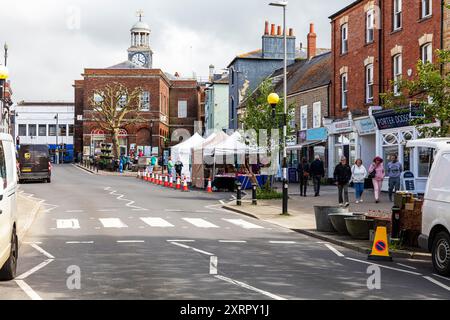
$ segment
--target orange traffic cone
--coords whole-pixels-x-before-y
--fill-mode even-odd
[[[159,177],[158,179],[158,174],[155,174],[154,184],[157,184]]]
[[[159,185],[163,186],[164,182],[164,178],[162,174],[161,174],[160,178]]]
[[[168,176],[166,175],[164,179],[164,187],[168,187],[169,185],[168,180]]]
[[[185,192],[189,191],[186,178],[185,177],[183,183],[183,187],[182,191]]]
[[[154,176],[152,172],[150,175],[150,181],[148,182],[152,183],[154,180]]]
[[[181,177],[177,176],[176,184],[175,188],[179,190],[180,188],[181,190],[181,183],[180,178]]]
[[[169,188],[173,188],[173,177],[174,176],[170,175],[169,180]]]
[[[213,192],[212,189],[212,185],[210,177],[208,180],[207,193],[211,193]]]
[[[144,172],[144,181],[148,181],[148,172]]]

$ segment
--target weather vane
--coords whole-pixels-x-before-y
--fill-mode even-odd
[[[136,13],[139,18],[139,21],[142,21],[142,18],[144,13],[145,12],[141,9],[136,12]]]

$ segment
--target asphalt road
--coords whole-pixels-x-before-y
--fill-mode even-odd
[[[228,200],[231,195],[226,193],[182,192],[163,188],[133,178],[93,175],[71,165],[55,166],[51,184],[30,183],[21,185],[20,190],[27,196],[43,200],[43,209],[38,215],[21,248],[17,281],[0,283],[0,299],[198,299],[202,300],[237,299],[261,300],[270,299],[450,299],[450,280],[434,275],[431,262],[402,259],[389,263],[380,263],[374,268],[364,255],[333,245],[257,220],[221,209],[219,200]],[[380,277],[372,276],[378,269]]]

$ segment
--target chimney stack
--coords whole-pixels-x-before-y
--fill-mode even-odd
[[[267,21],[265,21],[265,28],[264,35],[269,35],[269,22]]]
[[[316,54],[317,48],[317,36],[314,31],[314,25],[312,22],[310,25],[310,31],[307,37],[307,43],[308,41],[307,48],[307,56],[308,60],[313,58]]]
[[[214,65],[210,65],[209,68],[209,81],[212,82],[213,82],[214,79],[215,67]]]
[[[282,29],[280,25],[277,27],[277,34],[278,36],[282,36]]]
[[[271,24],[271,35],[274,36],[275,36],[275,24]]]

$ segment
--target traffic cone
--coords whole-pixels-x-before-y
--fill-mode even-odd
[[[176,184],[175,188],[179,190],[180,188],[181,190],[181,183],[180,178],[181,177],[177,176]]]
[[[164,178],[162,174],[161,173],[160,178],[159,185],[162,186],[163,186],[164,182]]]
[[[153,183],[156,184],[158,180],[158,174],[155,174],[155,178]]]
[[[207,193],[211,193],[213,192],[212,189],[212,185],[210,177],[208,180]]]
[[[169,188],[173,188],[173,177],[171,174],[169,177]]]
[[[136,177],[138,179],[140,179],[141,175],[141,170],[138,170],[138,173]]]
[[[148,182],[152,183],[154,180],[154,176],[152,172],[150,175],[150,181]]]
[[[384,261],[393,261],[393,260],[389,253],[389,247],[387,233],[387,228],[385,227],[377,227],[376,234],[375,232],[375,237],[372,250],[368,257],[369,260]]]
[[[164,182],[164,187],[168,187],[169,186],[168,177],[166,174]]]
[[[186,178],[184,178],[183,184],[183,188],[182,190],[183,192],[187,192],[189,191]]]
[[[148,181],[148,172],[144,172],[144,178],[143,176],[144,181]]]

